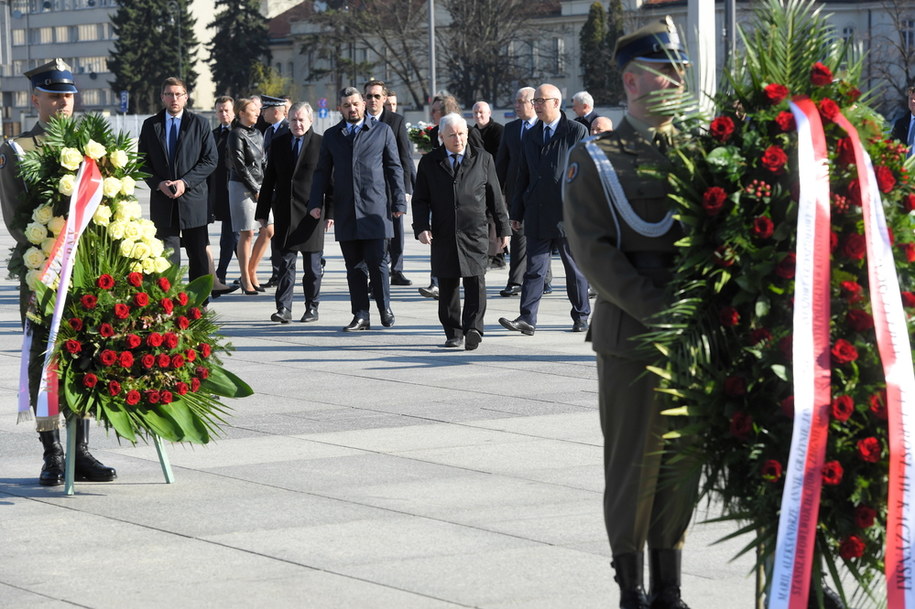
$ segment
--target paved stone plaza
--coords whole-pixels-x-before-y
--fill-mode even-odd
[[[101,608],[432,609],[451,607],[565,609],[617,606],[601,514],[602,476],[594,359],[581,334],[572,334],[561,264],[554,260],[555,292],[543,300],[537,332],[532,338],[502,330],[496,319],[518,315],[518,298],[498,297],[508,272],[494,269],[486,277],[490,297],[485,338],[478,351],[445,350],[434,301],[422,298],[415,289],[428,283],[428,251],[411,237],[408,241],[406,273],[415,285],[391,288],[396,327],[383,329],[375,313],[372,330],[348,335],[339,330],[351,319],[342,258],[337,244],[329,243],[319,322],[282,325],[267,321],[275,309],[272,294],[225,296],[211,303],[236,349],[227,366],[251,384],[256,395],[229,403],[233,412],[222,438],[208,446],[167,445],[176,481],[165,485],[153,445],[124,445],[98,427],[90,444],[101,461],[118,469],[117,482],[77,484],[75,497],[37,484],[42,449],[30,424],[16,425],[15,404],[21,339],[16,281],[0,280],[0,528],[0,607],[15,609]],[[747,539],[715,545],[733,526],[701,523],[710,513],[699,511],[684,557],[684,597],[694,609],[753,608],[752,557],[729,561]],[[12,240],[4,234],[0,248],[7,252]],[[302,302],[295,302],[294,320],[303,314]]]

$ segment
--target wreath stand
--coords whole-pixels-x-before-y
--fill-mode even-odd
[[[74,487],[75,471],[76,431],[78,417],[68,417],[67,424],[67,442],[65,464],[65,485],[64,490],[65,494],[69,496],[75,493]],[[157,435],[151,433],[154,444],[156,448],[159,460],[166,483],[171,485],[174,481],[174,477],[164,445],[161,438]]]

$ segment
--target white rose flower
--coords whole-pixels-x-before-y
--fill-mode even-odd
[[[36,222],[31,222],[25,228],[24,233],[29,242],[37,245],[42,243],[43,240],[48,237],[48,230],[43,224]]]
[[[131,258],[142,260],[150,257],[150,249],[148,245],[141,241],[136,241],[131,253]]]
[[[93,216],[93,222],[100,226],[107,226],[110,222],[111,217],[112,213],[110,207],[106,205],[99,205],[96,210],[95,214]]]
[[[26,273],[25,280],[30,290],[35,291],[39,283],[40,285],[40,271],[35,269],[31,269]]]
[[[156,239],[156,228],[154,223],[148,219],[141,219],[137,221],[140,229],[141,238],[145,241],[151,241]]]
[[[121,193],[126,196],[131,196],[134,194],[136,186],[136,181],[132,178],[130,176],[126,176],[120,180],[121,184]]]
[[[45,255],[49,256],[53,247],[56,242],[56,238],[50,237],[44,240],[41,244],[41,248]]]
[[[78,169],[83,159],[83,155],[78,149],[74,148],[65,147],[60,150],[59,160],[60,164],[65,168],[72,171]]]
[[[138,260],[132,263],[130,268],[131,272],[145,273],[144,272],[144,267],[142,262]]]
[[[135,243],[132,239],[125,239],[121,241],[119,248],[120,255],[124,257],[130,257]]]
[[[113,198],[120,194],[121,188],[121,180],[115,177],[106,177],[103,182],[103,195],[108,198]]]
[[[153,258],[148,257],[139,261],[145,274],[151,274],[155,272],[155,263]]]
[[[44,252],[40,249],[36,247],[30,247],[23,253],[23,261],[26,267],[30,269],[40,269],[43,265],[47,258]]]
[[[90,139],[84,148],[85,154],[94,160],[98,160],[105,156],[106,152],[107,152],[105,146],[91,139]]]
[[[150,250],[150,257],[159,257],[163,254],[164,250],[164,244],[161,240],[153,238],[148,240],[144,236],[144,243],[146,243]]]
[[[107,229],[108,235],[114,239],[118,239],[119,240],[124,238],[126,225],[124,221],[114,221],[109,224]]]
[[[42,205],[33,210],[32,219],[36,222],[45,225],[53,218],[53,208],[49,205]]]
[[[113,167],[118,168],[123,168],[127,164],[129,159],[127,154],[124,150],[116,149],[109,154],[109,160]]]
[[[169,260],[160,256],[153,259],[154,263],[155,272],[160,273],[164,272],[170,268],[171,264]]]
[[[126,222],[125,225],[125,239],[135,240],[140,238],[140,229],[139,225],[135,222]]]
[[[56,216],[48,222],[47,227],[52,234],[57,235],[64,229],[66,221],[62,216]]]
[[[75,187],[75,182],[76,176],[73,174],[65,174],[60,180],[58,186],[58,191],[62,194],[66,196],[70,196],[73,194]]]

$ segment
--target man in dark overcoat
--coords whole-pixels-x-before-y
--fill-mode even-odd
[[[188,260],[188,275],[191,280],[209,273],[209,260],[207,256],[209,211],[207,178],[216,168],[218,155],[214,138],[207,121],[201,116],[186,110],[188,96],[185,82],[175,77],[164,80],[161,96],[165,109],[144,121],[138,141],[138,150],[144,160],[143,171],[150,175],[145,180],[150,189],[150,217],[157,229],[157,236],[172,252],[170,259],[174,265],[181,265],[180,246],[184,245]]]
[[[558,249],[566,274],[566,289],[571,304],[572,332],[586,331],[590,312],[588,293],[588,282],[575,264],[562,228],[563,213],[561,184],[568,152],[573,146],[588,136],[587,129],[581,124],[566,118],[561,109],[561,92],[552,84],[542,84],[536,91],[533,103],[539,122],[526,133],[522,141],[523,160],[519,168],[517,190],[512,201],[510,215],[513,229],[520,230],[522,223],[527,243],[527,265],[521,292],[520,316],[514,320],[500,318],[500,324],[507,329],[533,336],[536,327],[539,304],[543,294],[547,270],[550,264],[552,251]]]
[[[314,218],[308,212],[308,199],[323,137],[313,132],[313,111],[310,105],[301,101],[292,106],[289,113],[289,131],[276,137],[271,147],[255,215],[257,219],[267,219],[272,208],[274,221],[274,234],[280,257],[275,298],[277,310],[270,319],[282,323],[290,322],[296,272],[296,264],[299,252],[303,254],[304,268],[302,284],[305,301],[305,310],[301,322],[313,322],[319,319],[318,309],[323,272],[321,261],[323,253],[325,230],[333,225],[331,202],[327,196],[320,217]]]
[[[335,237],[340,244],[346,267],[353,319],[343,330],[350,332],[370,329],[368,280],[365,273],[366,267],[375,291],[375,297],[383,327],[394,326],[395,319],[390,307],[389,269],[386,263],[387,242],[393,235],[393,219],[402,216],[406,208],[402,169],[393,132],[385,123],[364,120],[365,105],[359,89],[347,87],[340,94],[340,111],[344,118],[341,122],[325,131],[310,194],[308,208],[313,218],[320,218],[326,195],[333,194]]]
[[[485,150],[468,146],[468,130],[466,121],[458,113],[444,116],[440,124],[443,146],[428,153],[420,160],[416,188],[412,202],[415,235],[422,243],[431,245],[431,270],[439,280],[438,312],[446,337],[445,347],[458,347],[463,343],[466,350],[475,350],[482,340],[486,302],[485,274],[488,264],[489,231],[487,213],[491,215],[503,247],[509,242],[510,227],[492,157]],[[459,295],[462,280],[465,298],[462,314]]]
[[[908,111],[905,115],[896,120],[891,132],[892,137],[908,145],[909,149],[907,155],[910,156],[915,152],[915,83],[906,88],[906,96]]]

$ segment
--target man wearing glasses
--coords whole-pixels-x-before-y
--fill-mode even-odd
[[[138,143],[138,150],[144,159],[143,171],[150,174],[145,180],[150,189],[150,217],[157,229],[157,235],[172,252],[170,259],[174,265],[181,265],[180,246],[184,246],[188,259],[188,273],[191,280],[209,273],[209,262],[206,249],[208,244],[208,195],[207,178],[216,168],[218,157],[215,140],[207,122],[204,118],[185,109],[188,98],[185,83],[179,78],[171,77],[164,80],[161,97],[165,109],[144,121]]]
[[[587,330],[590,307],[588,296],[588,282],[575,264],[562,228],[563,213],[561,184],[569,149],[589,135],[587,129],[578,122],[568,120],[561,110],[561,92],[553,84],[543,84],[536,90],[533,105],[539,122],[523,136],[521,153],[523,158],[519,168],[516,190],[512,200],[510,218],[513,231],[523,229],[527,242],[527,263],[521,291],[520,316],[513,320],[501,317],[499,323],[507,329],[527,335],[534,335],[539,305],[543,292],[553,249],[558,249],[565,270],[567,294],[571,303],[572,332],[583,332]]]

